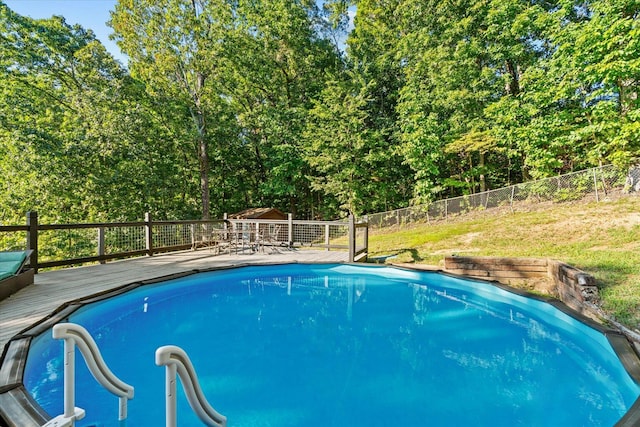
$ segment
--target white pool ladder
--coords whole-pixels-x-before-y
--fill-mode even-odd
[[[125,420],[127,416],[127,400],[133,398],[134,388],[117,378],[109,369],[103,359],[95,342],[87,330],[79,325],[71,323],[54,324],[53,331],[53,339],[64,339],[64,414],[56,417],[46,423],[43,427],[74,427],[75,421],[84,418],[85,410],[75,407],[75,346],[77,345],[91,373],[98,382],[109,391],[119,397],[119,421]]]
[[[209,405],[203,393],[196,376],[195,370],[186,352],[179,347],[175,346],[164,346],[157,349],[155,356],[157,366],[166,366],[166,427],[177,427],[176,374],[179,374],[189,403],[191,407],[198,416],[202,422],[211,427],[226,427],[227,423],[227,418],[219,413]]]

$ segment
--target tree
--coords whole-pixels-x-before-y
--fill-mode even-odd
[[[338,206],[325,205],[323,215],[350,214],[360,214],[367,206],[367,196],[371,196],[371,174],[376,173],[368,168],[368,154],[371,140],[375,138],[374,132],[366,126],[366,112],[365,108],[367,100],[364,96],[365,91],[357,91],[362,86],[349,80],[330,82],[312,112],[312,120],[307,131],[308,147],[306,152],[307,160],[318,173],[312,177],[312,188],[330,199],[337,200]]]
[[[208,219],[210,214],[209,161],[211,140],[216,140],[216,128],[211,124],[223,121],[226,101],[220,87],[220,80],[225,72],[223,51],[227,48],[227,31],[232,26],[232,3],[220,0],[167,0],[163,1],[147,0],[120,0],[116,6],[111,22],[119,46],[130,59],[130,69],[133,76],[145,82],[149,94],[177,105],[175,110],[184,109],[190,119],[186,132],[180,129],[176,132],[188,134],[192,142],[191,151],[197,159],[199,177],[202,217]],[[170,121],[177,126],[186,126],[180,121]]]
[[[312,215],[313,203],[308,178],[309,166],[302,154],[304,141],[303,136],[314,100],[318,98],[325,84],[326,76],[338,69],[340,64],[337,49],[327,40],[318,35],[316,19],[318,12],[315,2],[280,0],[276,1],[238,1],[236,30],[233,34],[233,50],[229,50],[230,65],[233,71],[225,86],[241,129],[242,144],[250,150],[245,161],[251,166],[255,198],[263,205],[274,205],[300,216]]]
[[[131,220],[140,219],[146,211],[162,217],[191,217],[195,209],[191,201],[186,166],[175,144],[176,138],[155,111],[157,107],[145,93],[143,85],[130,78],[126,70],[112,58],[90,32],[78,26],[68,26],[61,17],[43,20],[35,20],[17,15],[3,5],[0,9],[0,34],[2,38],[0,68],[0,161],[2,171],[0,183],[5,190],[0,196],[4,220],[21,221],[26,210],[39,210],[44,221]]]
[[[369,151],[367,158],[371,172],[371,184],[375,191],[369,197],[365,205],[365,212],[393,209],[406,206],[411,195],[414,177],[400,150],[401,143],[398,111],[399,91],[405,84],[402,62],[398,56],[398,44],[406,32],[398,22],[398,7],[401,2],[397,0],[390,1],[366,0],[357,2],[357,10],[354,22],[355,27],[347,39],[347,78],[361,86],[351,89],[366,101],[361,107],[360,114],[364,114],[364,125],[368,133],[376,136],[368,143]]]
[[[638,20],[639,6],[634,1],[601,0],[584,3],[567,3],[552,14],[545,36],[554,47],[551,53],[536,64],[523,77],[530,88],[526,101],[532,114],[532,124],[526,133],[530,135],[538,134],[524,149],[531,153],[540,153],[535,158],[553,158],[553,170],[541,169],[545,173],[587,167],[611,161],[626,165],[637,153],[639,148],[638,93],[640,82],[640,51],[638,41],[640,30]]]
[[[398,107],[401,139],[406,160],[416,173],[415,194],[418,200],[428,200],[446,189],[447,184],[455,183],[454,190],[459,187],[460,179],[450,180],[450,176],[466,176],[471,180],[480,182],[479,188],[489,188],[489,177],[495,187],[509,182],[511,175],[496,173],[506,167],[513,167],[514,143],[511,137],[509,120],[505,121],[500,115],[510,112],[504,106],[513,104],[522,94],[522,74],[545,53],[537,44],[540,18],[546,11],[539,5],[518,0],[503,1],[491,0],[465,0],[457,2],[403,2],[398,5],[396,14],[406,32],[396,54],[403,66],[406,82],[401,89]],[[469,162],[469,171],[460,170],[460,159],[472,154],[478,159],[474,162]],[[483,149],[471,150],[467,147],[477,145],[478,135],[484,135]],[[506,123],[507,129],[495,126],[496,121]]]
[[[3,195],[11,211],[4,213],[9,217],[20,211],[21,217],[26,210],[42,208],[54,217],[77,217],[88,210],[95,215],[91,201],[99,197],[90,191],[89,173],[98,178],[103,171],[92,167],[93,161],[105,152],[100,145],[114,129],[110,114],[101,108],[124,81],[124,72],[92,34],[77,26],[68,26],[60,16],[47,20],[34,20],[17,15],[0,2],[0,36],[3,42],[0,46],[0,75],[0,143],[4,173],[2,179],[7,190]]]

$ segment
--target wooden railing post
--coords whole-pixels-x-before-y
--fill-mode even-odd
[[[145,231],[146,247],[147,255],[152,257],[153,253],[153,242],[152,225],[151,216],[149,212],[145,212]]]
[[[293,247],[293,215],[292,213],[288,213],[288,240],[290,248],[292,245]]]
[[[105,228],[103,227],[99,227],[98,230],[98,256],[102,257],[103,256],[105,255]],[[107,262],[103,259],[100,259],[99,262],[100,264],[104,264]]]
[[[348,262],[355,262],[356,240],[355,217],[351,213],[348,218],[348,235],[349,255]]]
[[[26,224],[29,228],[27,233],[26,244],[26,248],[32,250],[29,263],[31,268],[33,268],[35,273],[39,272],[38,271],[38,216],[37,212],[33,211],[28,211],[26,219]]]
[[[367,222],[366,227],[364,227],[364,237],[363,235],[364,243],[364,249],[366,252],[368,258],[368,247],[369,241],[368,243],[369,235],[369,228],[368,219]]]
[[[325,224],[325,241],[326,251],[330,251],[330,226],[329,224]]]

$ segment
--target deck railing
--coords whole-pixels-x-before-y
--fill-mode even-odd
[[[215,230],[230,228],[258,231],[265,245],[273,247],[307,247],[349,251],[349,262],[365,259],[368,248],[367,222],[357,222],[353,216],[343,221],[316,221],[294,220],[290,214],[287,220],[235,219],[161,221],[153,220],[148,213],[143,221],[72,224],[39,224],[37,212],[27,212],[26,225],[0,225],[0,250],[32,249],[29,264],[36,272],[40,269],[97,262],[104,263],[108,260],[191,249],[204,245]]]

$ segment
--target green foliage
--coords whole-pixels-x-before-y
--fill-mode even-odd
[[[634,160],[640,148],[640,6],[632,0],[526,2],[519,0],[461,0],[457,2],[395,0],[323,1],[119,0],[112,14],[113,37],[130,60],[126,69],[109,55],[90,30],[68,25],[61,16],[39,21],[17,15],[0,3],[0,222],[21,223],[27,210],[39,210],[44,221],[140,219],[147,210],[160,219],[216,216],[252,206],[273,206],[301,217],[334,218],[348,212],[363,213],[389,210],[446,196],[458,196],[610,162],[623,167]],[[344,34],[355,6],[354,31]],[[346,42],[345,52],[338,50],[338,42]]]
[[[340,64],[336,51],[327,41],[317,36],[313,30],[313,17],[317,12],[315,3],[277,1],[273,2],[239,2],[237,12],[241,18],[234,34],[233,49],[230,53],[231,73],[227,94],[231,100],[241,132],[240,139],[243,146],[247,147],[245,166],[250,172],[257,199],[262,204],[277,206],[301,216],[309,216],[314,209],[309,179],[310,167],[303,155],[305,147],[303,135],[308,124],[310,111],[323,88],[328,74],[338,71]]]
[[[638,139],[634,137],[637,125],[636,112],[639,106],[637,99],[640,71],[638,60],[637,40],[638,28],[638,5],[634,2],[623,2],[605,0],[558,10],[550,14],[550,23],[544,35],[554,49],[525,73],[523,79],[529,89],[523,98],[532,114],[532,122],[524,136],[528,136],[536,132],[540,137],[530,139],[530,146],[524,148],[540,152],[537,158],[545,157],[556,162],[544,162],[551,167],[541,170],[542,174],[577,169],[607,161],[622,165],[628,163],[638,152]],[[533,161],[532,167],[540,170]],[[542,133],[538,129],[547,131]]]
[[[379,140],[375,132],[368,130],[365,122],[366,118],[364,92],[358,92],[358,85],[348,81],[331,83],[327,88],[322,99],[311,112],[313,120],[306,135],[309,142],[306,155],[308,163],[318,172],[317,177],[309,177],[312,181],[312,189],[325,196],[334,196],[339,204],[338,208],[347,213],[361,213],[372,186],[369,173],[375,173],[375,167],[367,168],[371,166],[369,157],[374,155],[375,145]]]
[[[0,196],[0,222],[22,223],[25,211],[37,210],[43,222],[61,222],[140,219],[147,210],[160,216],[177,217],[193,217],[194,208],[189,196],[178,199],[175,194],[191,195],[194,191],[189,187],[188,168],[177,149],[180,141],[172,137],[158,116],[153,100],[146,96],[143,86],[128,75],[127,71],[110,56],[90,32],[76,26],[68,26],[62,18],[35,20],[18,16],[0,4],[3,33],[0,97],[0,167],[3,171],[0,184],[5,189]]]

